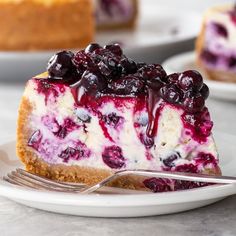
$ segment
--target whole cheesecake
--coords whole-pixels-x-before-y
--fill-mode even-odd
[[[168,75],[160,65],[154,64],[137,63],[124,55],[120,46],[116,44],[103,47],[97,44],[90,44],[87,48],[74,54],[69,51],[62,51],[53,56],[48,63],[48,71],[29,80],[25,89],[19,110],[17,137],[17,153],[28,171],[53,179],[64,181],[81,182],[92,185],[119,170],[132,169],[140,169],[174,171],[220,175],[220,171],[215,143],[211,131],[213,126],[205,101],[209,94],[208,88],[203,82],[202,76],[196,71],[188,71]],[[147,187],[155,192],[170,191],[197,187],[205,185],[201,183],[150,178],[139,181],[132,177],[125,177],[113,182],[112,186],[140,189]]]
[[[215,7],[208,10],[204,16],[204,18],[201,32],[197,40],[196,46],[197,60],[198,65],[202,68],[207,75],[209,79],[222,81],[227,82],[236,82],[236,7],[233,5],[225,5],[223,6]]]
[[[84,47],[93,40],[95,27],[94,16],[94,7],[91,0],[0,0],[0,18],[2,19],[0,22],[0,50],[42,50],[68,48],[82,48]]]

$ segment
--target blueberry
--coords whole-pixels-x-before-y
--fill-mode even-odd
[[[227,30],[222,24],[218,23],[214,23],[212,24],[217,34],[225,38],[229,37],[228,36],[228,31]]]
[[[175,85],[178,81],[180,75],[177,73],[172,73],[174,74],[170,74],[167,78],[167,81],[170,83],[175,83]]]
[[[173,84],[171,84],[169,85],[164,86],[160,89],[160,93],[162,97],[162,98],[168,102],[173,103],[179,103],[182,98],[182,93],[180,89],[178,89],[178,87]]]
[[[86,91],[91,92],[100,92],[104,90],[107,86],[107,84],[106,80],[98,71],[94,71],[86,70],[83,74],[81,79],[80,81],[80,85],[84,87]]]
[[[118,80],[110,84],[110,88],[112,91],[113,92],[118,95],[136,95],[142,93],[144,89],[144,84],[142,80],[138,77],[134,75],[127,75],[129,76],[125,76]]]
[[[80,119],[78,120],[80,120],[85,123],[89,123],[91,121],[91,117],[88,112],[88,111],[82,108],[77,108],[75,111],[76,116]]]
[[[102,155],[103,160],[106,165],[113,169],[119,169],[125,166],[125,158],[123,156],[121,148],[118,146],[113,146],[106,147],[103,152]]]
[[[76,148],[69,147],[67,148],[61,152],[58,156],[59,158],[63,159],[63,162],[68,162],[69,159],[77,160],[80,159],[81,155],[82,157],[83,152],[79,150],[74,149]]]
[[[138,68],[137,69],[137,65],[132,59],[128,58],[123,58],[120,62],[121,65],[123,69],[123,73],[126,74],[132,74],[136,73]]]
[[[175,168],[175,171],[180,172],[193,173],[197,173],[198,171],[197,166],[196,166],[192,164],[182,164],[184,165],[180,165]]]
[[[139,62],[135,65],[137,65],[137,69],[140,69],[146,66],[147,64],[143,62]]]
[[[42,140],[42,134],[40,130],[38,130],[34,132],[31,136],[28,142],[28,146],[34,148],[36,150],[38,150]]]
[[[50,77],[57,78],[59,77],[60,78],[64,76],[69,71],[73,68],[72,59],[74,55],[72,52],[68,51],[62,51],[52,56],[48,63],[47,69]]]
[[[194,97],[188,97],[184,99],[183,103],[184,109],[188,112],[192,113],[199,112],[203,109],[205,104],[205,100],[203,96],[200,94],[199,94]]]
[[[116,127],[114,126],[118,126],[117,125],[122,118],[123,117],[117,116],[117,114],[113,112],[107,115],[103,115],[102,118],[106,124]]]
[[[153,147],[154,143],[154,138],[153,137],[149,137],[145,134],[141,134],[140,137],[140,139],[141,143],[145,145],[147,147],[145,148],[149,148]]]
[[[162,178],[158,178],[152,177],[154,178],[145,179],[143,182],[144,186],[154,192],[164,192],[171,191],[171,188],[169,184],[168,185],[168,180],[160,179]]]
[[[201,95],[203,96],[205,100],[208,98],[209,94],[209,89],[207,85],[205,84],[204,83],[200,91]]]
[[[196,90],[200,90],[203,85],[203,79],[200,73],[194,70],[189,70],[184,72],[183,72],[179,79],[179,85],[183,90],[187,90],[193,88]]]
[[[117,44],[112,44],[104,46],[104,49],[107,49],[115,55],[120,57],[121,55],[122,57],[123,52],[119,44],[115,43]]]
[[[85,53],[85,51],[83,50],[78,52],[77,52],[73,58],[72,60],[73,64],[74,64],[79,72],[82,73],[88,68],[89,68],[94,65],[93,64],[93,63],[89,55]]]
[[[180,156],[179,152],[174,152],[176,153],[173,153],[164,159],[163,160],[163,164],[168,167],[170,167],[170,168],[175,166],[174,161],[180,158]]]
[[[88,45],[85,50],[85,53],[91,53],[98,49],[102,48],[101,47],[99,44],[95,43],[92,43]]]
[[[166,73],[162,67],[161,65],[157,64],[149,64],[151,65],[147,65],[138,70],[138,71],[142,78],[144,78],[146,80],[154,80],[163,81],[163,83],[166,79]]]

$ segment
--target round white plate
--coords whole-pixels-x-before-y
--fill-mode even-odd
[[[158,60],[158,54],[162,55],[163,46],[172,45],[176,43],[184,42],[194,38],[199,33],[201,18],[199,14],[193,12],[189,12],[162,7],[156,0],[151,4],[147,4],[147,2],[141,1],[140,12],[140,16],[137,27],[134,31],[113,31],[97,33],[95,40],[103,45],[113,42],[120,42],[128,56],[131,56],[139,60],[140,56],[138,55],[143,55],[145,51],[155,52],[155,59]],[[25,81],[35,75],[45,70],[47,62],[54,53],[54,51],[42,51],[40,52],[0,52],[0,81]],[[159,49],[162,53],[157,53]],[[141,59],[146,61],[146,57]]]
[[[232,185],[219,185],[204,187],[196,189],[164,193],[137,193],[139,192],[124,194],[98,194],[84,195],[64,193],[40,191],[32,190],[12,185],[0,180],[0,195],[22,204],[32,207],[48,211],[83,216],[106,217],[135,217],[157,215],[174,213],[188,210],[204,206],[213,203],[236,193],[236,186]],[[236,176],[236,159],[233,157],[236,150],[235,144],[236,136],[221,133],[217,133],[215,136],[220,153],[222,170],[224,175]],[[15,154],[15,142],[10,142],[0,146],[0,177],[6,175],[9,171],[13,170],[21,165]]]
[[[210,96],[213,97],[226,100],[236,101],[236,84],[232,83],[225,83],[220,81],[216,81],[210,80],[207,77],[195,63],[195,53],[193,52],[186,52],[188,53],[184,53],[177,55],[176,55],[168,59],[162,64],[166,71],[169,73],[181,72],[190,69],[195,69],[201,71],[205,80],[204,82],[207,84],[210,90]]]

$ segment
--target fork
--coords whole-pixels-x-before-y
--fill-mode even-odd
[[[236,177],[228,176],[217,176],[198,174],[187,173],[179,172],[175,172],[159,171],[138,169],[132,170],[126,170],[118,171],[106,178],[100,182],[92,186],[88,186],[82,183],[74,183],[62,182],[48,179],[44,177],[36,175],[19,168],[16,169],[16,170],[9,173],[3,177],[3,180],[9,183],[20,186],[40,190],[45,190],[63,192],[71,192],[84,194],[88,194],[96,191],[103,187],[110,182],[118,177],[129,175],[164,178],[187,181],[193,181],[209,183],[222,184],[236,184]]]

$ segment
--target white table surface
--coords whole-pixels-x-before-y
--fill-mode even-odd
[[[102,235],[106,236],[131,235],[160,235],[187,236],[191,235],[196,236],[236,236],[236,196],[232,196],[216,204],[199,209],[183,213],[172,215],[152,217],[127,219],[101,219],[59,215],[25,207],[0,197],[0,236],[14,236],[21,233],[25,236],[57,236],[61,235],[66,236],[77,236]],[[0,144],[14,135],[16,127],[17,112],[18,106],[23,90],[23,85],[5,85],[0,83]],[[212,117],[215,122],[215,130],[230,133],[236,135],[236,110],[235,103],[226,102],[209,99],[208,104]]]

